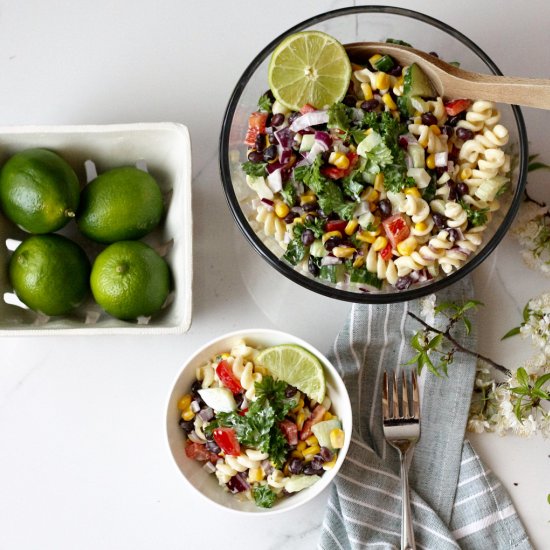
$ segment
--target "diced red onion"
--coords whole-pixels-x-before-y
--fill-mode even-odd
[[[314,111],[304,114],[293,121],[290,127],[290,130],[296,132],[304,129],[310,126],[315,126],[321,124],[327,123],[329,119],[328,111],[318,110],[320,111]]]
[[[458,245],[458,250],[463,253],[467,256],[468,256],[472,253],[471,252],[469,249],[463,248],[459,246]]]
[[[283,167],[283,164],[277,160],[271,163],[267,163],[266,169],[267,169],[268,174],[269,174]]]
[[[230,479],[228,483],[226,484],[230,492],[234,493],[243,492],[249,489],[250,486],[244,475],[242,473],[238,473]]]
[[[283,149],[290,149],[292,146],[294,138],[294,133],[289,127],[285,127],[275,132],[274,134],[278,142]]]
[[[327,150],[331,147],[333,141],[331,137],[327,132],[317,131],[316,131],[314,136],[316,141],[318,141],[322,143],[326,146]]]
[[[321,265],[324,266],[335,265],[341,263],[341,260],[335,256],[327,255],[328,256],[324,256],[321,260]]]
[[[282,180],[281,169],[278,169],[268,174],[267,179],[267,183],[271,190],[276,193],[282,190]]]
[[[452,172],[454,168],[454,162],[452,161],[448,161],[447,166],[447,170],[448,172]]]
[[[284,165],[288,163],[291,159],[292,155],[292,150],[290,149],[282,149],[281,154],[280,152],[279,158],[280,162]]]
[[[448,161],[448,152],[444,151],[445,152],[439,152],[435,153],[434,157],[435,161],[435,166],[438,167],[447,167]]]
[[[193,400],[195,401],[192,401],[191,406],[190,406],[192,411],[196,413],[198,413],[199,412],[201,408],[200,404],[197,400]]]
[[[266,205],[272,207],[274,206],[274,201],[271,200],[266,198],[262,198],[261,201],[262,202]]]
[[[212,408],[208,407],[206,408],[201,410],[198,414],[199,417],[205,422],[209,422],[214,416],[214,412]]]
[[[271,464],[270,460],[266,459],[261,462],[262,471],[263,470],[266,476],[270,474],[274,469],[273,465]]]

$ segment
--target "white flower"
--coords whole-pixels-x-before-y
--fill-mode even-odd
[[[536,432],[537,428],[537,423],[533,416],[529,415],[528,417],[522,420],[522,422],[518,422],[514,427],[515,433],[521,437],[530,437]]]
[[[548,413],[542,413],[541,417],[539,421],[539,428],[540,432],[544,438],[550,438],[550,412]]]
[[[489,430],[490,426],[489,422],[481,415],[477,415],[470,418],[468,422],[468,427],[467,425],[468,431],[478,433],[482,433],[487,430]]]
[[[435,293],[421,299],[421,309],[420,314],[425,320],[428,324],[433,325],[435,321],[435,309],[436,297]]]
[[[510,428],[510,424],[507,417],[501,414],[495,413],[490,419],[493,430],[500,436],[504,436]]]

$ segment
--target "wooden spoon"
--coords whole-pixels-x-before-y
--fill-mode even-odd
[[[409,65],[415,62],[423,70],[440,96],[450,98],[458,98],[481,99],[509,104],[513,104],[545,109],[550,109],[550,80],[488,75],[466,71],[449,64],[432,55],[409,47],[388,43],[366,42],[359,42],[345,45],[345,47],[351,60],[356,62],[365,64],[370,56],[376,53],[390,55],[403,65]]]

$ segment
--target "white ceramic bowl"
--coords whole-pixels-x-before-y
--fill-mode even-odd
[[[22,240],[29,236],[5,218],[0,211],[0,247],[3,251],[0,255],[0,335],[135,334],[181,333],[188,329],[191,321],[192,247],[191,176],[191,155],[189,134],[185,125],[173,123],[138,123],[124,124],[81,126],[36,126],[0,128],[0,166],[12,155],[27,148],[38,147],[50,149],[61,155],[75,170],[82,185],[87,180],[85,162],[92,161],[98,173],[120,166],[142,164],[158,183],[167,203],[167,214],[160,226],[142,240],[155,248],[165,250],[165,257],[171,269],[174,289],[171,303],[165,307],[146,324],[118,320],[104,313],[91,298],[73,312],[62,317],[48,318],[16,305],[8,277],[9,252],[6,248],[6,240]],[[82,246],[92,262],[103,247],[88,240],[79,233],[74,222],[70,222],[60,233],[74,240]]]
[[[335,368],[317,349],[299,338],[280,331],[265,329],[247,329],[223,335],[206,344],[187,360],[177,378],[169,397],[166,414],[166,428],[168,445],[177,467],[189,487],[193,489],[213,503],[226,509],[249,514],[272,514],[291,510],[308,502],[325,489],[335,477],[345,458],[350,442],[352,427],[352,411],[347,389]],[[180,416],[177,406],[178,401],[190,388],[195,379],[196,367],[203,365],[215,354],[229,350],[236,341],[244,338],[249,345],[265,348],[270,346],[288,343],[300,345],[318,357],[324,366],[327,383],[327,394],[331,399],[334,412],[341,420],[345,438],[345,444],[339,452],[336,467],[326,471],[319,481],[311,487],[286,498],[279,499],[273,507],[269,509],[257,507],[252,501],[240,500],[237,496],[225,491],[219,484],[215,475],[207,473],[203,468],[203,463],[188,458],[184,452],[186,436],[178,423]]]

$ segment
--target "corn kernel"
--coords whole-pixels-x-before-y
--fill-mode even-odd
[[[470,167],[464,167],[460,173],[460,178],[463,180],[469,179],[472,175],[472,171]]]
[[[378,224],[377,226],[374,230],[370,231],[366,232],[373,237],[377,237],[381,232],[381,228]],[[373,240],[372,242],[374,242]]]
[[[373,98],[373,93],[372,88],[369,83],[365,83],[367,82],[361,84],[361,89],[364,95],[364,99],[367,100],[372,100]]]
[[[374,64],[382,58],[382,55],[380,54],[374,54],[369,58],[369,62],[374,68]]]
[[[297,450],[292,451],[291,455],[294,459],[295,458],[303,459],[303,455],[302,452],[296,449]]]
[[[441,133],[441,129],[436,125],[434,124],[429,126],[430,129],[434,134],[439,136]]]
[[[413,120],[413,123],[416,125],[420,125],[422,124],[421,113],[420,113],[417,111]]]
[[[181,416],[184,421],[189,421],[194,419],[195,415],[195,414],[191,408],[189,406],[187,409],[183,411]]]
[[[286,217],[290,210],[289,206],[286,203],[282,202],[277,202],[274,209],[276,214],[279,218],[283,218]]]
[[[347,224],[344,231],[346,235],[350,236],[351,235],[357,230],[358,226],[359,225],[357,220],[355,219],[351,219]]]
[[[382,236],[378,236],[372,245],[375,251],[377,251],[377,252],[382,250],[386,247],[388,242],[387,238]]]
[[[428,227],[426,223],[422,221],[415,224],[415,228],[416,230],[421,232],[425,231]]]
[[[283,469],[283,472],[284,476],[289,477],[291,474],[289,466],[288,462],[287,465],[286,463]]]
[[[429,138],[425,138],[423,139],[419,139],[418,143],[424,148],[426,148],[427,147],[429,142]]]
[[[347,246],[337,246],[332,249],[332,253],[335,257],[340,258],[348,258],[352,257],[356,250],[355,248]]]
[[[391,110],[396,110],[397,106],[389,93],[385,93],[384,95],[383,93],[382,99],[383,103]]]
[[[365,135],[367,136],[369,135],[374,131],[373,128],[369,128],[365,131]]]
[[[342,238],[342,235],[340,231],[331,231],[323,234],[322,239],[323,245],[329,238],[334,237]]]
[[[258,482],[264,479],[265,475],[264,470],[260,467],[256,467],[258,468],[250,468],[248,474],[248,481],[252,483],[254,482]]]
[[[335,465],[337,460],[337,456],[336,456],[329,462],[324,463],[322,467],[323,467],[324,470],[328,470],[332,469]]]
[[[426,159],[426,167],[430,169],[434,169],[435,167],[435,154],[431,153]]]
[[[375,242],[376,236],[368,234],[371,232],[361,231],[356,235],[357,239],[362,242],[370,243],[371,244]]]
[[[379,197],[379,193],[373,187],[369,186],[362,193],[360,197],[362,201],[370,201],[368,202],[376,201]]]
[[[384,188],[384,176],[383,172],[379,172],[375,177],[374,182],[374,189],[379,192],[381,192]]]
[[[415,250],[417,246],[417,240],[413,237],[409,237],[401,242],[397,245],[397,250],[401,256],[407,256],[411,254]]]
[[[390,84],[390,79],[389,75],[383,72],[380,71],[376,73],[375,80],[375,84],[377,89],[380,90],[386,90],[389,88]]]
[[[404,189],[404,193],[407,195],[412,195],[412,196],[417,198],[421,198],[421,195],[419,189],[416,187],[410,187]]]
[[[315,445],[308,447],[302,451],[303,456],[306,457],[312,457],[316,454],[320,452],[320,446],[318,445]]]
[[[356,268],[362,267],[365,263],[365,257],[363,256],[357,256],[355,260],[353,262],[353,267]]]
[[[311,203],[316,201],[317,199],[315,195],[313,194],[308,194],[310,193],[301,195],[300,200],[300,204],[303,205]]]
[[[296,450],[302,452],[306,449],[307,445],[305,441],[301,441],[297,443]]]
[[[296,406],[292,410],[291,408],[291,412],[295,413],[299,413],[304,406],[304,402],[303,398],[300,398]]]
[[[323,421],[329,420],[335,417],[328,411],[324,413],[323,417]]]
[[[404,79],[403,74],[396,79],[396,81],[394,87],[400,87],[404,85]]]
[[[331,446],[336,449],[341,449],[344,445],[344,432],[340,428],[336,428],[332,430],[331,431],[329,435],[330,438]]]
[[[177,406],[180,411],[183,411],[189,408],[190,404],[191,404],[192,398],[191,394],[185,394],[179,401]]]
[[[340,153],[341,156],[338,158],[336,160],[333,164],[338,168],[344,170],[348,169],[349,168],[350,162],[349,158],[344,154]]]
[[[314,435],[310,435],[305,441],[308,447],[312,447],[319,444],[319,442],[316,436]]]
[[[296,421],[296,425],[298,430],[301,431],[303,427],[303,425],[305,421],[305,413],[302,411],[301,411],[297,414]]]

